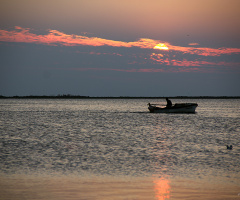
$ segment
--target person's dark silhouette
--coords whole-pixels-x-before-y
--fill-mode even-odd
[[[169,108],[173,107],[172,106],[172,104],[171,99],[170,101],[167,97],[166,99],[167,103],[166,107]]]

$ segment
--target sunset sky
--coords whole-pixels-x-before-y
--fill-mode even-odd
[[[8,96],[19,95],[52,95],[65,94],[95,96],[240,96],[240,0],[234,0],[40,0],[0,0],[0,95]]]

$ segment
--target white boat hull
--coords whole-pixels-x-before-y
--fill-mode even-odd
[[[148,104],[149,106],[148,108],[151,113],[195,113],[196,107],[199,105],[195,103],[178,103],[180,104],[176,104],[170,108],[165,108],[167,107],[162,108]]]

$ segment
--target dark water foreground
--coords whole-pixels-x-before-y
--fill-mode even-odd
[[[147,111],[147,102],[166,103],[161,99],[132,99],[70,99],[0,99],[0,106],[0,185],[0,199],[155,199],[159,200],[168,199],[240,199],[240,149],[239,145],[240,137],[240,101],[236,99],[199,99],[181,100],[174,99],[172,103],[195,102],[199,104],[196,114],[152,114]],[[233,145],[233,150],[227,150],[226,145]]]
[[[17,200],[31,200],[33,199],[44,200],[48,199],[53,200],[85,200],[89,199],[100,200],[110,200],[114,199],[119,200],[133,199],[138,200],[165,200],[169,199],[174,200],[184,200],[188,199],[199,200],[205,199],[206,200],[235,200],[240,199],[239,191],[240,187],[239,185],[229,183],[225,184],[214,181],[205,180],[181,179],[175,179],[173,180],[164,178],[144,177],[146,178],[123,176],[119,177],[111,176],[97,176],[89,175],[80,177],[76,175],[60,176],[55,176],[37,175],[32,176],[26,175],[16,175],[11,177],[1,176],[0,187],[0,199],[8,200],[12,199]]]

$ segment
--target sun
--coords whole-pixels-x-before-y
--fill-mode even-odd
[[[154,48],[154,49],[165,50],[169,50],[169,49],[165,44],[161,43],[157,44]]]

